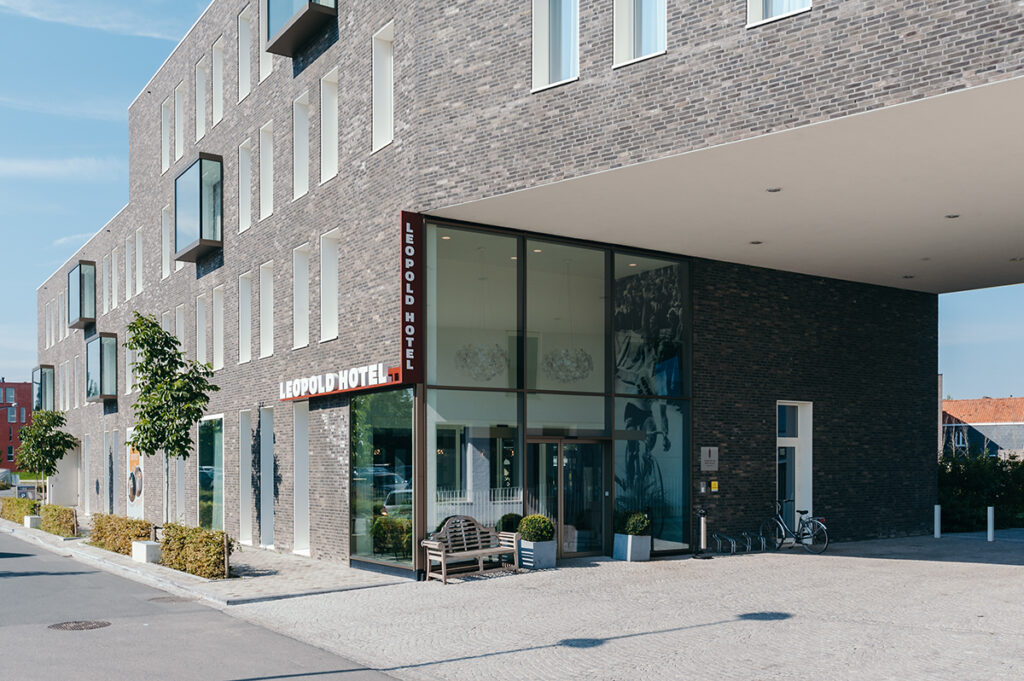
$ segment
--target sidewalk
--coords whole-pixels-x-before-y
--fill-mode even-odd
[[[202,600],[221,607],[406,583],[411,580],[350,568],[344,565],[244,546],[236,550],[231,557],[231,572],[239,577],[222,580],[209,580],[158,565],[138,563],[126,556],[88,545],[83,539],[64,539],[39,530],[25,528],[9,521],[0,519],[0,531],[33,543],[53,552],[113,573],[169,592],[183,598]]]

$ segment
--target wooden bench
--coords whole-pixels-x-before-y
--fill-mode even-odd
[[[491,528],[480,525],[474,518],[467,516],[452,516],[445,523],[441,530],[421,542],[426,551],[426,579],[440,579],[447,585],[448,563],[476,561],[476,570],[459,571],[459,574],[476,574],[484,572],[484,557],[513,554],[513,569],[517,574],[519,570],[518,557],[519,533],[505,532],[498,532]],[[440,562],[440,574],[436,571],[431,571],[432,562]]]

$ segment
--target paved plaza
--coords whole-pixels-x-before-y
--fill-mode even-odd
[[[606,559],[566,561],[558,570],[467,579],[452,584],[416,583],[232,607],[228,613],[295,637],[402,679],[853,679],[1024,679],[1024,541],[1004,532],[994,545],[972,536],[922,537],[834,545],[821,557],[797,549],[709,560],[677,559],[630,565]]]

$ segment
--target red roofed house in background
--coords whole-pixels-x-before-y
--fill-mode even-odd
[[[27,382],[7,382],[5,378],[0,378],[0,467],[13,471],[17,470],[16,466],[15,455],[20,445],[20,429],[28,424],[31,420],[33,403],[32,398],[32,384]]]
[[[942,417],[943,431],[943,451],[974,452],[985,452],[990,456],[1005,459],[1024,459],[1024,397],[994,398],[985,397],[980,399],[944,400]]]

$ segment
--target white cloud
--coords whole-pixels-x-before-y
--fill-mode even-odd
[[[119,102],[107,101],[84,101],[78,100],[71,104],[64,102],[46,102],[37,100],[5,96],[0,95],[0,106],[23,111],[73,118],[81,118],[93,120],[120,122],[127,120],[127,106]]]
[[[66,180],[86,182],[103,182],[113,180],[118,178],[124,166],[123,161],[113,158],[74,157],[63,159],[30,159],[0,158],[0,178],[41,180]]]
[[[71,243],[75,243],[79,245],[89,238],[93,236],[93,233],[80,233],[61,237],[53,241],[52,245],[55,247],[66,245]]]
[[[50,0],[44,3],[37,0],[0,0],[0,12],[6,13],[48,22],[57,23],[123,35],[152,38],[178,42],[188,28],[179,17],[162,15],[159,11],[161,5],[168,6],[171,12],[180,11],[180,0],[176,2],[151,1],[126,3],[122,0]]]

